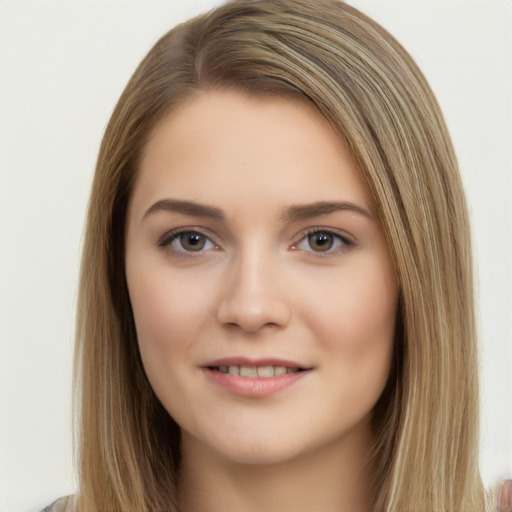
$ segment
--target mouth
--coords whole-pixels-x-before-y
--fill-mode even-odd
[[[292,373],[304,372],[309,370],[311,368],[291,367],[272,365],[261,365],[257,366],[239,365],[220,365],[218,366],[208,366],[207,368],[213,371],[216,371],[225,374],[233,375],[250,378],[268,378],[280,376]]]
[[[230,358],[214,361],[202,367],[209,381],[229,393],[248,398],[264,398],[269,397],[289,387],[293,386],[312,372],[313,368],[300,365],[296,363],[282,360],[268,359],[255,361],[244,358]]]

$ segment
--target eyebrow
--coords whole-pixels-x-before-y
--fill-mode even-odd
[[[298,205],[294,205],[284,208],[282,213],[282,217],[285,222],[295,222],[306,219],[329,214],[339,211],[348,211],[360,214],[370,219],[374,218],[371,212],[367,209],[350,202],[344,201],[318,201],[311,203]],[[165,211],[181,213],[187,215],[212,219],[218,221],[225,221],[225,216],[222,210],[216,207],[206,205],[192,201],[169,199],[163,199],[152,205],[145,213],[143,218],[160,211]]]
[[[374,218],[371,212],[367,209],[350,202],[344,201],[320,201],[302,205],[295,205],[285,208],[283,215],[283,219],[288,222],[294,222],[323,215],[331,214],[337,211],[350,211],[364,216],[370,219]]]
[[[169,199],[165,199],[157,202],[150,207],[144,214],[144,218],[158,211],[165,211],[181,213],[192,216],[208,218],[218,221],[223,221],[225,218],[224,213],[218,208],[191,201]]]

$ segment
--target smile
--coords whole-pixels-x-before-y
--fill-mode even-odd
[[[229,358],[229,360],[219,360],[201,368],[209,382],[224,392],[246,398],[265,398],[276,394],[285,389],[295,385],[306,376],[312,373],[313,368],[302,367],[293,362],[281,360],[267,360],[253,361],[242,358]]]
[[[218,371],[224,374],[234,375],[238,375],[242,377],[253,377],[267,378],[284,375],[288,373],[295,373],[306,370],[299,368],[293,368],[282,366],[264,365],[266,366],[242,366],[234,365],[226,366],[222,365],[211,368],[213,370]]]

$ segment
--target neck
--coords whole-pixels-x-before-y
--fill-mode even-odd
[[[312,512],[368,512],[371,508],[371,494],[370,490],[371,472],[369,457],[370,436],[359,433],[354,437],[347,436],[321,448],[284,461],[267,464],[243,464],[227,460],[184,433],[178,497],[181,512],[260,512],[264,510],[268,512]]]

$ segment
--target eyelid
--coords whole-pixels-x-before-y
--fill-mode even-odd
[[[354,239],[344,232],[337,229],[329,228],[319,226],[306,229],[301,232],[296,241],[291,246],[291,250],[300,250],[321,257],[334,256],[344,252],[349,248],[355,245]],[[186,234],[199,234],[207,239],[213,246],[213,247],[196,251],[189,251],[185,249],[180,250],[172,247],[174,253],[184,255],[199,255],[212,250],[220,249],[220,245],[215,240],[213,235],[206,229],[196,226],[186,226],[169,230],[159,237],[156,243],[159,248],[166,249],[181,235]],[[341,247],[324,251],[318,251],[302,249],[298,247],[308,236],[317,233],[323,233],[331,235],[341,242]]]
[[[320,233],[330,234],[342,242],[341,247],[334,249],[335,250],[329,249],[325,251],[304,250],[304,252],[310,253],[315,256],[324,257],[339,255],[355,245],[355,241],[343,231],[331,228],[325,228],[320,226],[318,227],[309,228],[301,232],[299,236],[298,241],[292,244],[292,250],[303,250],[298,248],[299,244],[306,240],[306,238],[313,234]]]
[[[209,249],[203,249],[196,251],[178,250],[173,247],[174,253],[192,255],[197,254],[201,254],[208,251],[219,248],[219,244],[216,243],[212,235],[206,230],[202,228],[194,226],[187,226],[170,230],[166,232],[161,236],[158,239],[156,243],[158,247],[165,249],[171,246],[172,242],[177,239],[180,235],[197,233],[203,236],[212,243],[214,247]]]

